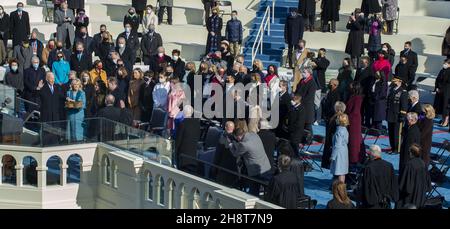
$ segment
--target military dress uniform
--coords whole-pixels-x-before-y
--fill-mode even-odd
[[[398,153],[399,135],[400,122],[405,122],[406,115],[408,107],[408,94],[406,90],[401,86],[397,88],[396,87],[392,87],[389,89],[387,101],[387,117],[389,137],[390,145],[392,149],[392,153]]]

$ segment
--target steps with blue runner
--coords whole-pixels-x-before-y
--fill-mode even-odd
[[[280,63],[282,58],[282,54],[285,47],[284,38],[284,25],[290,8],[298,8],[298,0],[261,0],[258,10],[249,34],[244,44],[244,48],[243,53],[245,57],[245,66],[252,66],[251,60],[252,48],[263,19],[267,6],[272,6],[272,1],[275,1],[275,16],[274,23],[270,23],[271,31],[270,36],[265,32],[263,39],[263,54],[257,54],[255,59],[261,59],[265,67],[272,64],[280,68]]]

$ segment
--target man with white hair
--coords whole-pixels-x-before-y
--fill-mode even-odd
[[[168,65],[172,60],[173,59],[169,56],[165,54],[165,48],[161,46],[159,48],[158,46],[157,52],[156,54],[152,56],[150,63],[150,68],[154,73],[158,72],[158,73],[164,70],[163,66],[166,65]]]
[[[35,103],[39,103],[39,99],[37,95],[36,94],[36,89],[40,80],[44,80],[45,78],[45,73],[46,75],[44,68],[40,67],[40,61],[38,57],[37,56],[33,56],[31,60],[32,66],[24,70],[23,78],[24,87],[23,96],[25,100],[31,101]],[[25,103],[25,108],[27,112],[31,112],[38,109],[38,107],[28,103]]]
[[[194,160],[189,157],[197,158],[197,144],[200,139],[200,119],[192,117],[193,109],[191,105],[185,105],[183,109],[184,119],[179,125],[176,129],[175,138],[175,146],[176,162],[177,168],[186,172],[196,174],[198,173],[198,163]],[[186,155],[187,157],[181,156]]]
[[[396,175],[394,173],[394,169],[392,164],[386,161],[381,158],[381,148],[377,145],[371,145],[369,149],[369,156],[370,160],[364,169],[362,179],[360,185],[355,192],[360,202],[362,208],[377,209],[390,208],[390,202],[396,202],[398,199],[398,184]]]
[[[418,114],[418,115],[422,114],[422,106],[420,102],[419,101],[420,98],[419,93],[417,90],[411,90],[408,92],[409,104],[410,105],[408,111],[409,112],[414,112]]]
[[[411,158],[409,154],[409,150],[412,145],[415,144],[420,144],[421,133],[417,123],[418,121],[418,114],[414,112],[410,112],[406,114],[407,122],[407,129],[405,126],[404,131],[403,140],[402,142],[400,156],[399,166],[399,170],[400,176],[402,173],[405,165]]]

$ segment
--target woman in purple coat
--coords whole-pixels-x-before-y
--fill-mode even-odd
[[[362,158],[360,153],[361,151],[362,136],[361,131],[362,127],[361,126],[361,109],[363,98],[361,94],[361,88],[360,84],[356,82],[352,82],[350,85],[350,91],[351,95],[349,99],[346,104],[347,107],[346,112],[350,121],[350,124],[348,128],[349,136],[349,145],[348,143],[349,151],[349,163],[355,164],[362,161]]]
[[[383,71],[377,71],[374,77],[371,81],[370,86],[368,89],[369,105],[368,108],[369,115],[371,120],[366,119],[366,126],[378,129],[382,129],[382,121],[386,119],[387,94],[387,85]]]

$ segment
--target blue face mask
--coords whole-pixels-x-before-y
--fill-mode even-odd
[[[19,7],[17,8],[18,12],[22,12],[23,11],[23,7]]]
[[[37,70],[39,66],[38,62],[37,64],[33,64],[34,69]]]
[[[11,70],[14,72],[16,72],[18,70],[18,66],[11,66]]]

